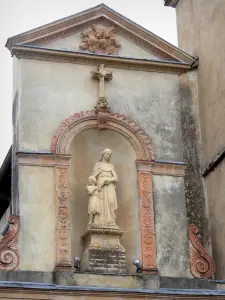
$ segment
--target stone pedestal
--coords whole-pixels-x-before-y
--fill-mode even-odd
[[[90,225],[86,230],[82,237],[81,237],[84,241],[84,250],[81,261],[81,271],[84,272],[102,273],[115,274],[126,274],[126,262],[125,249],[120,243],[120,238],[123,234],[119,227],[115,225],[104,225],[98,226],[94,225]]]

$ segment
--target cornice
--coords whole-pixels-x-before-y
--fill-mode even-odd
[[[169,6],[175,8],[180,0],[164,0],[165,3],[164,4],[165,6]]]
[[[13,45],[11,50],[12,54],[18,58],[32,59],[49,61],[90,65],[96,66],[94,65],[102,63],[107,67],[111,67],[125,69],[140,70],[150,72],[159,72],[166,73],[181,74],[191,69],[191,65],[185,63],[166,61],[159,61],[155,60],[141,59],[122,57],[105,55],[101,55],[89,53],[70,51],[58,50],[40,47],[27,46],[23,45]]]
[[[0,298],[3,299],[40,299],[50,299],[54,298],[63,299],[74,299],[74,297],[82,297],[88,299],[100,298],[109,299],[119,297],[135,299],[162,299],[169,300],[173,299],[182,300],[196,299],[201,300],[213,300],[211,298],[225,300],[225,292],[222,290],[214,290],[176,289],[146,290],[138,288],[104,288],[84,286],[66,286],[50,284],[23,282],[2,281],[0,288]],[[104,275],[106,280],[111,280]],[[18,298],[18,293],[21,297]]]
[[[82,31],[84,24],[90,23],[90,24],[100,18],[103,18],[113,23],[121,33],[138,45],[145,48],[153,54],[162,59],[192,63],[194,58],[188,54],[162,39],[156,35],[130,20],[103,4],[71,16],[46,25],[10,38],[7,41],[6,46],[10,51],[13,44],[32,44],[36,43],[43,44],[50,41],[67,36],[75,32]]]

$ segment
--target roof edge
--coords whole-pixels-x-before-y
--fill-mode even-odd
[[[30,30],[15,35],[8,38],[6,42],[5,47],[9,49],[10,50],[12,44],[11,41],[12,40],[18,37],[23,36],[34,33],[35,32],[38,30],[41,30],[52,25],[53,26],[64,21],[72,19],[81,15],[86,14],[93,11],[106,7],[109,8],[103,3],[100,4],[89,8],[74,14],[59,19],[45,24],[34,28]]]
[[[164,0],[164,6],[169,6],[173,8],[176,8],[177,5],[180,0]]]
[[[56,49],[48,48],[26,45],[12,45],[12,54],[18,58],[34,59],[68,63],[83,64],[87,64],[95,66],[96,64],[103,63],[107,65],[107,67],[115,67],[115,68],[139,70],[156,72],[160,72],[177,74],[181,74],[188,71],[192,68],[192,64],[174,61],[158,60],[154,60],[135,58],[116,56],[91,53],[87,52],[62,50]]]
[[[164,57],[162,58],[170,57],[171,60],[183,61],[184,62],[191,63],[194,59],[191,55],[185,52],[141,26],[124,16],[107,6],[103,4],[94,7],[65,18],[61,19],[26,32],[12,37],[7,40],[6,47],[11,50],[12,45],[19,44],[26,44],[43,39],[49,40],[49,38],[55,35],[63,35],[71,29],[81,25],[88,21],[93,20],[99,17],[104,17],[111,21],[124,30],[129,34],[133,34],[135,39],[139,39],[150,46],[155,48],[159,58]]]

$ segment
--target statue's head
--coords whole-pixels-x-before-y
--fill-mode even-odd
[[[107,160],[105,161],[110,161],[110,159],[112,155],[112,150],[110,149],[105,149],[101,154],[101,160],[99,161]]]

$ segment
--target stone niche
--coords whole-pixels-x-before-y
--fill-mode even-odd
[[[141,259],[141,233],[140,224],[137,173],[135,164],[136,154],[130,142],[120,134],[110,130],[105,130],[99,131],[95,129],[84,130],[74,138],[70,146],[70,152],[72,156],[70,163],[69,174],[70,196],[71,223],[72,257],[77,256],[81,257],[83,252],[83,242],[81,238],[88,224],[88,196],[85,187],[88,178],[92,172],[95,164],[100,158],[100,153],[106,148],[112,149],[112,157],[111,161],[114,165],[119,179],[116,186],[118,204],[118,208],[116,222],[119,227],[124,233],[120,240],[121,244],[126,249],[126,265],[127,273],[132,274],[136,272],[132,262],[136,259]]]

